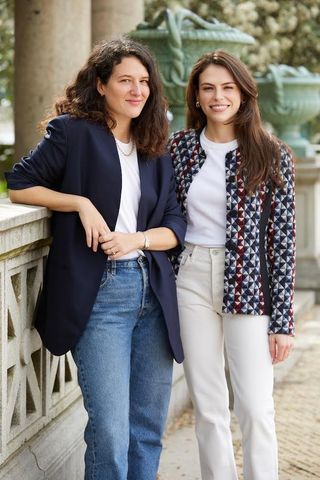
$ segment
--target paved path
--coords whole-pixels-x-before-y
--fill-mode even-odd
[[[275,395],[277,428],[279,448],[280,480],[309,480],[320,479],[320,306],[316,306],[310,313],[299,320],[294,350],[288,360],[275,368]],[[196,442],[194,434],[194,422],[192,410],[185,413],[169,430],[164,442],[164,448],[161,461],[159,479],[164,480],[201,480]],[[239,429],[234,416],[231,424],[234,435],[234,447],[239,473],[239,480],[243,480],[241,450]]]

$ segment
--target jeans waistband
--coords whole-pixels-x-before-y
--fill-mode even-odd
[[[194,245],[188,242],[185,242],[185,251],[187,252],[193,257],[206,259],[215,256],[224,256],[225,252],[225,246],[209,247],[205,247],[197,245]]]
[[[129,269],[127,268],[138,269],[142,267],[142,266],[146,266],[148,265],[148,261],[146,257],[142,255],[138,256],[139,257],[129,259],[109,260],[107,260],[106,264],[106,268],[113,270],[118,269]]]

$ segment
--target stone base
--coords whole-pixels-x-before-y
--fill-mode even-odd
[[[84,477],[84,452],[83,431],[86,421],[86,414],[83,408],[82,400],[80,399],[67,409],[58,417],[22,447],[1,466],[0,473],[0,480],[42,480],[45,478],[49,480],[78,480]]]
[[[320,258],[316,259],[315,258],[309,259],[303,259],[299,258],[297,262],[296,283],[296,288],[300,290],[310,290],[314,291],[316,298],[316,304],[320,304]]]

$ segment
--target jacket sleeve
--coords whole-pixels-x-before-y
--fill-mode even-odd
[[[41,141],[34,150],[30,152],[28,156],[23,157],[19,163],[15,164],[10,172],[6,172],[5,175],[9,189],[16,190],[28,188],[36,186],[42,186],[53,189],[57,189],[63,175],[67,153],[67,143],[66,128],[63,116],[56,118],[49,122],[46,133]]]
[[[170,182],[167,199],[164,215],[161,224],[162,227],[166,227],[172,230],[175,234],[178,240],[179,244],[178,246],[168,252],[169,253],[174,255],[178,255],[181,251],[183,247],[186,230],[186,219],[182,212],[177,200],[176,191],[176,186],[173,169],[171,165],[171,159],[169,158],[171,176],[170,174]]]
[[[271,302],[271,315],[269,329],[269,333],[294,334],[293,304],[293,300],[295,273],[295,199],[294,180],[295,174],[292,156],[284,145],[281,148],[281,171],[283,183],[283,187],[274,186],[272,197],[270,214],[267,232],[267,253],[269,268],[269,279]]]

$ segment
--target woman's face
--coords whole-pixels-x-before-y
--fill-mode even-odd
[[[132,56],[128,57],[124,57],[120,63],[114,66],[112,73],[106,84],[103,84],[99,78],[97,85],[98,92],[105,97],[107,109],[110,114],[118,124],[124,121],[127,122],[139,116],[150,94],[149,81],[149,75],[147,70],[137,57]]]
[[[239,88],[235,82],[234,78],[226,68],[220,65],[211,64],[199,76],[199,83],[198,100],[203,111],[207,118],[208,123],[215,125],[219,124],[221,125],[228,124],[238,111],[241,103],[241,93]]]

